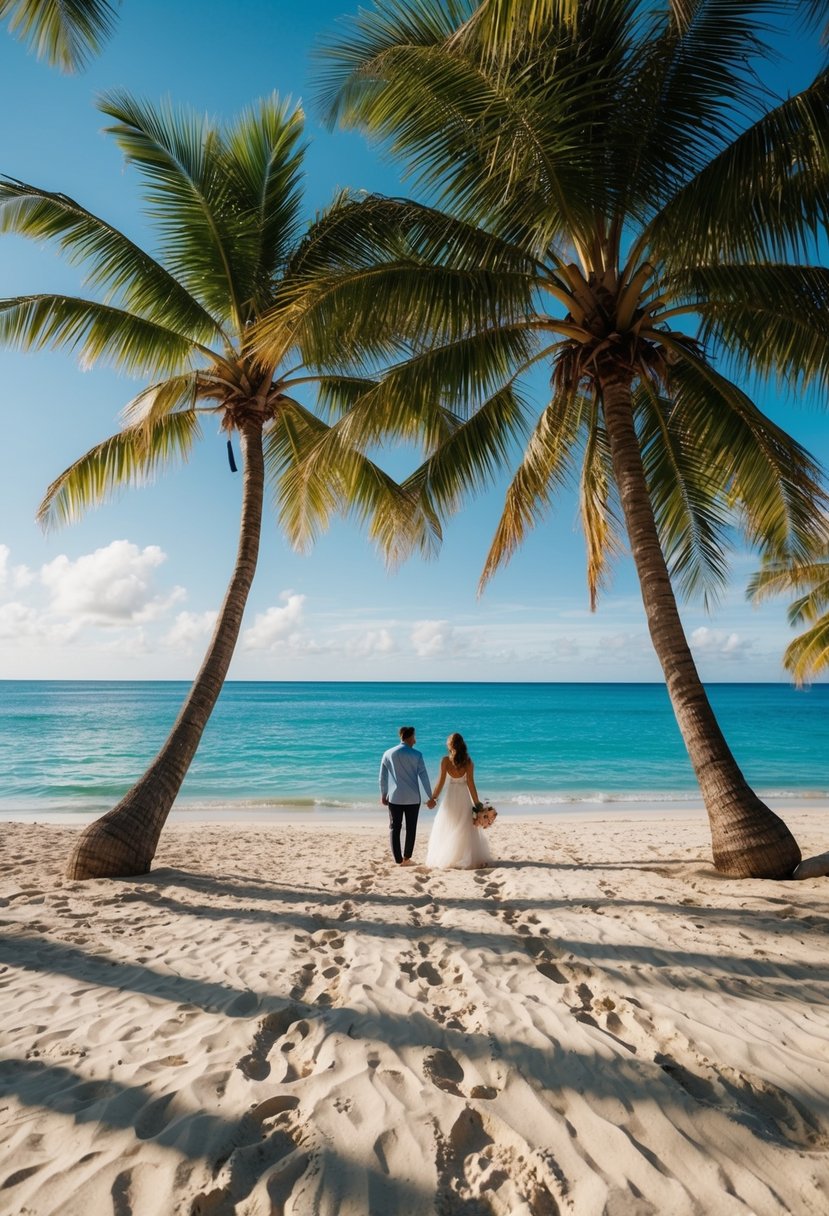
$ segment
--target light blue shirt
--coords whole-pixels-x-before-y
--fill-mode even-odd
[[[429,799],[433,796],[422,753],[406,744],[402,743],[385,752],[382,758],[379,777],[381,794],[391,803],[406,805],[420,804],[421,800],[420,784]]]

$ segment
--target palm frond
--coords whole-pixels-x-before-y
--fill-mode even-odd
[[[10,32],[28,44],[38,57],[67,73],[83,69],[91,55],[99,52],[112,33],[116,22],[116,8],[105,0],[0,0],[0,19],[8,22]]]
[[[725,488],[730,502],[739,508],[738,522],[747,539],[765,557],[793,560],[808,559],[827,537],[827,497],[820,467],[803,447],[767,417],[743,391],[686,348],[674,348],[679,358],[670,371],[670,387],[676,403],[671,425],[684,430],[705,453],[710,477]]]
[[[186,407],[191,410],[195,409],[199,388],[200,373],[194,372],[178,376],[174,376],[160,382],[154,383],[141,390],[123,409],[121,416],[127,428],[138,430],[144,427],[150,433],[157,422],[166,415]]]
[[[824,391],[829,385],[829,270],[823,267],[773,264],[753,265],[721,265],[713,267],[701,266],[680,276],[691,298],[702,302],[699,338],[705,344],[715,344],[726,352],[730,367],[736,372],[778,378],[791,392],[813,385]]]
[[[413,495],[407,492],[365,455],[347,442],[327,442],[332,429],[293,399],[283,398],[282,407],[265,435],[266,472],[273,485],[278,518],[287,537],[297,549],[304,550],[328,527],[334,514],[349,515],[368,528],[368,533],[390,565],[395,565],[416,550],[430,557],[441,539],[438,522],[426,513]]]
[[[324,93],[331,121],[366,128],[387,144],[392,153],[405,159],[407,172],[433,196],[447,202],[454,214],[493,224],[505,235],[520,234],[542,251],[561,233],[590,233],[597,199],[610,199],[614,183],[602,138],[603,121],[616,101],[616,89],[627,51],[626,15],[631,6],[607,3],[579,6],[580,26],[553,31],[532,63],[518,55],[512,63],[497,62],[471,40],[454,37],[467,14],[456,4],[436,5],[427,0],[405,5],[389,0],[379,12],[359,14],[344,37],[324,49],[325,73]]]
[[[159,324],[114,307],[94,301],[59,295],[43,294],[0,300],[0,344],[31,350],[66,347],[77,352],[85,367],[102,361],[129,373],[174,373],[191,364],[197,349],[191,340]]]
[[[278,308],[258,326],[256,341],[266,355],[275,356],[289,342],[296,343],[305,361],[317,365],[338,351],[341,367],[359,360],[393,361],[406,349],[422,349],[480,328],[522,319],[532,312],[533,263],[526,255],[483,231],[416,204],[372,197],[360,202],[339,205],[317,223],[291,263]]]
[[[519,48],[530,40],[542,37],[550,28],[575,27],[578,19],[579,0],[483,0],[469,19],[461,27],[456,37],[463,39],[479,41],[495,55],[502,54],[506,48]]]
[[[317,53],[318,100],[329,123],[333,126],[349,119],[371,81],[362,79],[365,64],[373,62],[384,53],[399,45],[427,46],[438,45],[452,37],[474,14],[477,6],[474,0],[380,0],[371,10],[361,9],[345,21],[343,37],[325,39]]]
[[[829,613],[813,626],[791,642],[784,653],[783,662],[786,669],[790,671],[797,685],[802,686],[829,668]]]
[[[534,333],[522,325],[512,327],[504,325],[442,345],[430,346],[401,363],[394,365],[374,380],[365,379],[366,390],[362,392],[355,381],[350,394],[350,406],[322,442],[328,445],[346,444],[361,450],[396,439],[418,444],[430,451],[453,432],[455,423],[446,421],[456,412],[470,417],[491,397],[498,394],[537,356]]]
[[[11,178],[1,178],[0,183],[0,232],[10,232],[36,241],[55,241],[68,262],[85,266],[87,284],[106,289],[106,303],[117,301],[126,309],[165,325],[200,342],[208,342],[221,335],[221,329],[211,316],[164,267],[115,228],[66,195],[46,191]]]
[[[590,410],[590,401],[578,394],[561,394],[552,400],[542,412],[529,440],[522,460],[507,491],[504,509],[488,554],[479,584],[480,593],[498,569],[509,561],[529,533],[548,513],[554,493],[572,477],[576,444]]]
[[[634,398],[643,463],[661,544],[672,578],[676,580],[681,594],[688,599],[700,596],[706,608],[710,608],[725,587],[729,573],[728,558],[731,547],[729,536],[732,513],[729,505],[728,486],[713,476],[708,445],[699,444],[680,403],[676,411],[672,401],[656,395],[647,384],[642,384]]]
[[[754,63],[771,53],[758,25],[763,9],[775,8],[774,4],[713,3],[709,0],[682,0],[682,4],[654,6],[643,14],[623,93],[608,142],[615,146],[610,155],[621,156],[627,166],[628,184],[621,213],[650,216],[693,176],[701,171],[738,133],[748,114],[756,118],[759,105],[768,101]]]
[[[165,263],[184,286],[213,316],[231,324],[238,334],[243,326],[245,295],[233,252],[237,242],[251,243],[255,238],[251,216],[235,214],[226,204],[228,187],[224,161],[224,142],[221,133],[207,117],[169,104],[155,107],[119,90],[103,95],[98,107],[115,122],[106,129],[115,137],[128,162],[136,166],[147,182],[146,193],[151,215],[158,226]]]
[[[351,409],[360,404],[369,392],[376,388],[379,381],[366,377],[319,373],[315,374],[289,376],[281,382],[282,388],[288,393],[303,384],[312,384],[316,391],[316,400],[315,407],[319,414],[332,419],[338,419],[348,414]]]
[[[742,133],[695,175],[664,207],[650,225],[651,248],[670,268],[680,270],[688,265],[788,260],[805,254],[829,218],[829,73],[823,72],[810,87],[772,109]]]
[[[755,602],[761,602],[778,595],[806,591],[791,604],[788,613],[789,623],[793,625],[815,621],[821,615],[829,610],[829,558],[817,558],[810,562],[789,563],[776,561],[767,562],[749,581],[746,595]]]
[[[147,484],[162,466],[168,464],[172,458],[186,459],[201,433],[197,414],[192,410],[182,410],[160,418],[152,428],[141,427],[127,428],[92,448],[58,477],[48,488],[38,510],[38,520],[44,528],[74,521],[90,507],[106,501],[120,488]]]
[[[516,443],[528,434],[529,406],[513,384],[501,388],[465,419],[444,412],[443,419],[446,432],[429,458],[403,482],[403,489],[413,494],[418,502],[424,502],[428,515],[443,518],[457,511],[466,496],[477,494],[491,484],[513,455]]]
[[[579,508],[587,552],[587,574],[588,592],[591,612],[596,610],[599,592],[607,583],[611,559],[623,550],[617,510],[613,505],[614,483],[608,442],[603,427],[599,424],[597,402],[593,400],[593,417],[582,425],[585,435],[579,491]]]
[[[223,162],[234,206],[248,221],[243,232],[237,235],[233,253],[240,289],[246,303],[246,320],[252,320],[274,304],[274,283],[299,239],[304,124],[302,111],[282,101],[274,94],[243,113],[225,135]]]
[[[794,626],[806,623],[810,626],[787,647],[783,657],[783,664],[792,674],[797,685],[801,686],[829,667],[829,547],[809,560],[795,561],[766,560],[760,570],[751,577],[747,589],[747,596],[755,602],[761,602],[773,596],[794,592],[804,592],[788,608],[789,623]]]

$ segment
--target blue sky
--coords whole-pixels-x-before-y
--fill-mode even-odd
[[[129,492],[72,527],[44,536],[33,519],[43,490],[73,459],[116,429],[119,411],[138,386],[103,369],[82,372],[69,354],[0,352],[3,464],[0,479],[0,678],[187,678],[195,672],[236,551],[240,479],[229,474],[223,437],[208,433],[193,460],[148,488]],[[503,483],[467,508],[448,526],[441,556],[428,564],[416,559],[391,575],[354,525],[339,521],[308,556],[294,554],[270,521],[265,525],[260,563],[231,677],[241,679],[658,680],[661,673],[648,641],[638,589],[629,559],[622,559],[595,615],[588,613],[582,542],[572,499],[566,498],[479,600],[475,587],[503,499]],[[309,218],[342,185],[399,194],[405,190],[395,172],[357,135],[323,131],[314,113],[310,47],[350,7],[349,0],[320,0],[308,5],[258,0],[239,6],[220,2],[124,0],[117,33],[105,52],[77,77],[65,77],[38,62],[0,30],[0,172],[72,195],[140,240],[147,239],[134,175],[102,128],[94,97],[111,87],[124,87],[153,101],[166,96],[226,118],[273,89],[303,102],[308,116],[307,201]],[[705,680],[785,680],[779,658],[790,636],[783,602],[755,609],[744,602],[744,582],[757,563],[751,554],[736,553],[730,586],[714,614],[689,604],[682,615]],[[79,278],[52,250],[7,237],[0,239],[0,296],[47,290],[78,291]],[[824,462],[829,463],[829,415],[812,404],[786,403],[771,394],[757,398]],[[779,69],[780,86],[801,87],[815,60],[806,38],[787,47],[792,63]],[[391,453],[391,470],[403,472],[404,456]]]

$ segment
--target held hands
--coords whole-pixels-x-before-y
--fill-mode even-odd
[[[428,809],[434,809],[437,800],[433,797],[427,800],[426,805]]]

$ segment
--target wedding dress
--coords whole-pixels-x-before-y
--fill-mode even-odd
[[[430,835],[427,852],[426,865],[437,868],[473,868],[490,862],[492,858],[485,831],[475,826],[472,814],[472,802],[465,776],[453,777],[447,774],[445,788]]]

